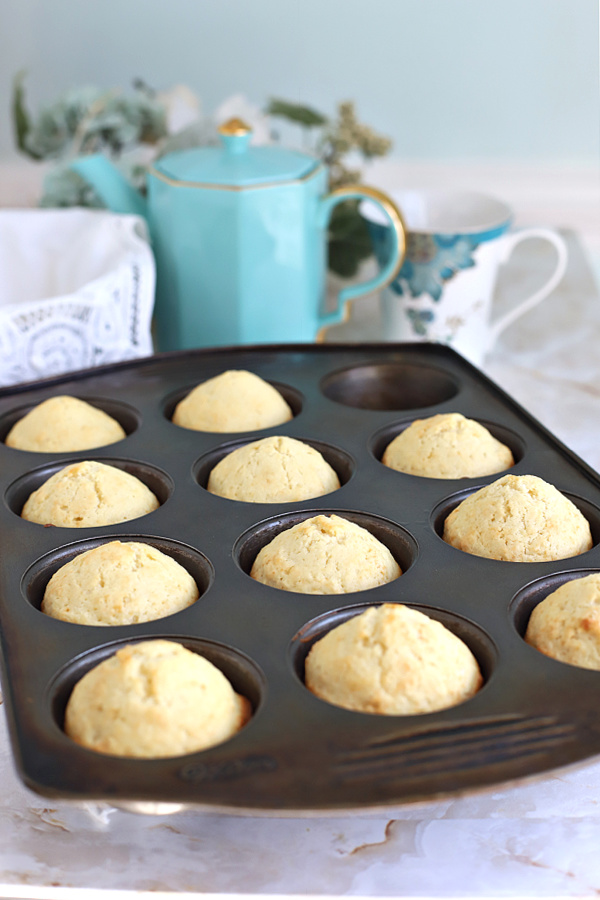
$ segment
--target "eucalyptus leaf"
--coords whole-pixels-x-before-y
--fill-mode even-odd
[[[91,186],[80,176],[63,163],[56,166],[45,175],[43,183],[43,192],[39,204],[43,208],[60,208],[78,206],[90,208],[103,208],[104,204]]]
[[[26,70],[21,70],[14,78],[13,86],[12,109],[13,125],[15,133],[17,148],[22,152],[36,159],[41,159],[40,155],[32,151],[27,147],[26,140],[31,127],[30,120],[25,104],[25,92],[23,83],[25,78]]]
[[[271,99],[266,110],[267,114],[274,117],[284,118],[297,124],[307,127],[317,127],[324,126],[328,121],[327,117],[312,108],[302,105],[278,99]]]

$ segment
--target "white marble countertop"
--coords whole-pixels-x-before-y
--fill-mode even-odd
[[[96,805],[74,806],[47,800],[28,791],[17,778],[0,707],[0,897],[120,900],[124,898],[181,896],[199,898],[224,895],[402,897],[494,897],[505,896],[540,897],[597,896],[600,891],[600,760],[522,784],[506,786],[476,795],[364,815],[282,818],[209,815],[190,810],[166,816],[144,816]],[[571,260],[564,280],[551,297],[504,334],[483,368],[493,379],[594,468],[600,469],[600,296],[593,262],[576,234],[566,228]],[[331,331],[330,340],[379,339],[376,297],[355,303],[350,322]],[[525,254],[518,257],[499,285],[499,305],[509,303],[535,271],[538,261]]]

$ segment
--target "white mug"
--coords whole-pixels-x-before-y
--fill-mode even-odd
[[[547,228],[526,228],[510,231],[513,216],[510,207],[495,198],[475,192],[410,190],[390,193],[404,217],[407,233],[406,255],[398,275],[380,295],[383,332],[386,339],[397,341],[431,341],[449,344],[476,365],[480,365],[502,331],[548,296],[562,279],[567,265],[567,248],[564,240],[557,232]],[[493,319],[492,310],[495,287],[500,266],[506,263],[517,244],[532,238],[544,239],[554,246],[557,258],[553,272],[537,290],[499,318]],[[382,264],[388,256],[388,226],[375,207],[366,201],[361,206],[361,213],[367,222],[377,257]]]

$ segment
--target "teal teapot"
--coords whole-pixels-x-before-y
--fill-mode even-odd
[[[86,156],[71,165],[93,188],[113,212],[140,214],[147,220],[156,262],[155,335],[159,351],[240,344],[310,342],[320,338],[325,328],[344,319],[348,301],[388,285],[399,271],[405,251],[405,233],[401,214],[390,198],[372,188],[355,184],[328,192],[328,170],[316,157],[273,145],[251,146],[251,128],[234,118],[220,127],[221,146],[200,147],[164,155],[148,170],[146,198],[139,194],[104,156]],[[366,198],[380,205],[391,225],[391,257],[374,278],[343,288],[337,296],[334,310],[326,309],[327,227],[333,206],[349,198]]]

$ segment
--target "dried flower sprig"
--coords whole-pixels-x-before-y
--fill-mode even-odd
[[[386,155],[391,150],[392,144],[390,139],[380,135],[368,126],[359,122],[357,118],[354,103],[347,101],[339,104],[337,119],[326,126],[320,139],[319,154],[329,167],[331,188],[358,182],[362,176],[361,169],[349,168],[345,158],[350,154],[357,154],[365,160]]]

